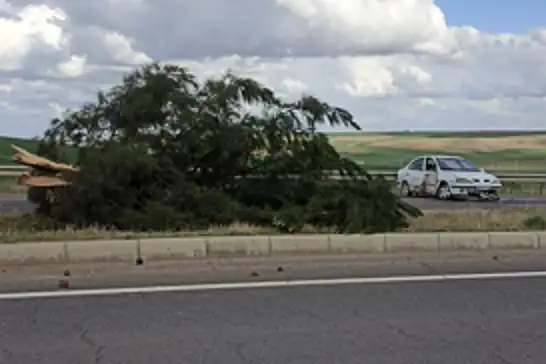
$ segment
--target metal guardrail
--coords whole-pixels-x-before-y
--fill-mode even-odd
[[[522,173],[492,172],[495,176],[502,180],[535,180],[534,182],[538,182],[537,180],[543,180],[546,184],[546,173]],[[0,176],[13,177],[18,177],[23,171],[30,170],[27,166],[11,165],[0,165]],[[382,176],[386,178],[396,178],[396,171],[390,171],[373,170],[367,172],[374,176]]]
[[[528,189],[536,190],[542,196],[546,189],[546,173],[513,173],[493,172],[494,175],[500,179],[503,183],[505,191],[516,191]],[[30,170],[28,167],[15,165],[0,165],[0,178],[5,177],[11,177],[15,178],[20,176],[22,172]],[[396,177],[396,171],[377,171],[368,171],[369,174],[373,176],[381,176],[388,180],[393,181]],[[336,179],[341,177],[335,175],[331,178]],[[533,185],[537,187],[532,188]]]
[[[26,170],[29,168],[25,166],[13,165],[0,165],[0,171],[4,172],[5,171],[13,171]]]
[[[546,173],[521,173],[499,172],[490,172],[498,178],[502,180],[523,180],[527,179],[532,180],[540,180],[542,179],[546,181]],[[368,171],[368,173],[375,176],[379,176],[395,178],[398,172],[390,171]]]

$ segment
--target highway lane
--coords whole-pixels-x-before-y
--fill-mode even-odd
[[[30,212],[34,211],[34,205],[27,201],[25,196],[21,196],[13,195],[15,196],[5,195],[0,195],[0,213],[5,213],[18,212],[23,213]]]
[[[409,198],[404,200],[423,210],[467,209],[497,209],[509,206],[546,206],[546,197],[506,197],[497,202],[475,201],[442,201],[431,198]],[[0,213],[15,212],[33,212],[34,206],[27,201],[25,196],[0,196]]]
[[[509,364],[546,363],[546,279],[537,278],[512,279],[470,280],[439,282],[408,282],[205,291],[138,294],[113,296],[10,300],[0,301],[0,363],[12,364],[43,363],[210,363],[239,364],[243,363],[346,364],[451,364],[470,363]]]

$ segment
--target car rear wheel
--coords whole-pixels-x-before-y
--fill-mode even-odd
[[[403,197],[411,197],[412,195],[409,185],[405,180],[404,182],[402,182],[400,189],[400,196]]]

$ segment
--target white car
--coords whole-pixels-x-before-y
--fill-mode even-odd
[[[439,199],[463,198],[473,196],[483,199],[498,200],[502,184],[499,178],[479,168],[469,161],[459,156],[439,155],[424,155],[416,158],[411,161],[403,168],[398,171],[396,180],[401,196],[405,197],[414,196],[434,196]]]

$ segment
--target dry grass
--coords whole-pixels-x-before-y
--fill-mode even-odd
[[[546,148],[546,135],[540,135],[510,136],[494,138],[486,137],[484,138],[476,137],[433,138],[412,136],[408,134],[408,136],[363,135],[335,136],[330,137],[332,144],[341,151],[349,151],[356,146],[364,143],[369,147],[375,147],[405,149],[432,150],[456,150],[461,153],[466,152],[493,152],[511,149],[542,150]]]
[[[0,214],[0,243],[56,241],[77,241],[97,240],[104,239],[108,240],[113,239],[135,239],[158,238],[205,236],[260,235],[275,234],[275,229],[268,229],[260,227],[254,227],[247,224],[234,224],[230,226],[223,226],[211,227],[205,230],[185,231],[180,232],[170,231],[144,232],[111,230],[103,228],[98,228],[76,229],[69,228],[54,230],[50,230],[43,228],[43,224],[37,220],[31,215],[13,214]]]
[[[0,243],[10,243],[30,241],[64,241],[110,239],[123,239],[207,236],[228,236],[271,235],[278,234],[275,229],[250,226],[246,224],[236,224],[229,226],[212,227],[206,230],[179,232],[159,232],[143,233],[127,231],[117,231],[102,229],[86,229],[82,230],[66,229],[54,231],[48,231],[36,228],[32,218],[23,219],[21,215],[9,214],[0,217]],[[521,231],[530,230],[524,223],[524,219],[535,216],[546,216],[546,208],[509,208],[488,211],[482,210],[431,211],[425,213],[425,216],[411,221],[411,226],[404,231],[413,232],[436,232],[485,231]],[[318,231],[311,227],[307,227],[303,233],[323,233],[327,231]]]
[[[398,138],[394,138],[391,140],[381,140],[368,142],[370,146],[379,147],[386,147],[408,149],[452,150],[456,150],[460,152],[489,152],[502,151],[508,149],[529,149],[533,150],[545,148],[546,141],[546,137],[542,136],[520,136],[518,137],[480,138],[425,138],[421,139],[415,138],[408,139]]]
[[[455,232],[468,231],[519,231],[530,230],[524,225],[524,220],[529,217],[538,216],[546,217],[546,208],[533,208],[516,207],[490,210],[477,209],[442,211],[436,211],[424,212],[426,216],[411,221],[411,226],[407,231],[416,232],[430,232],[451,231]]]

